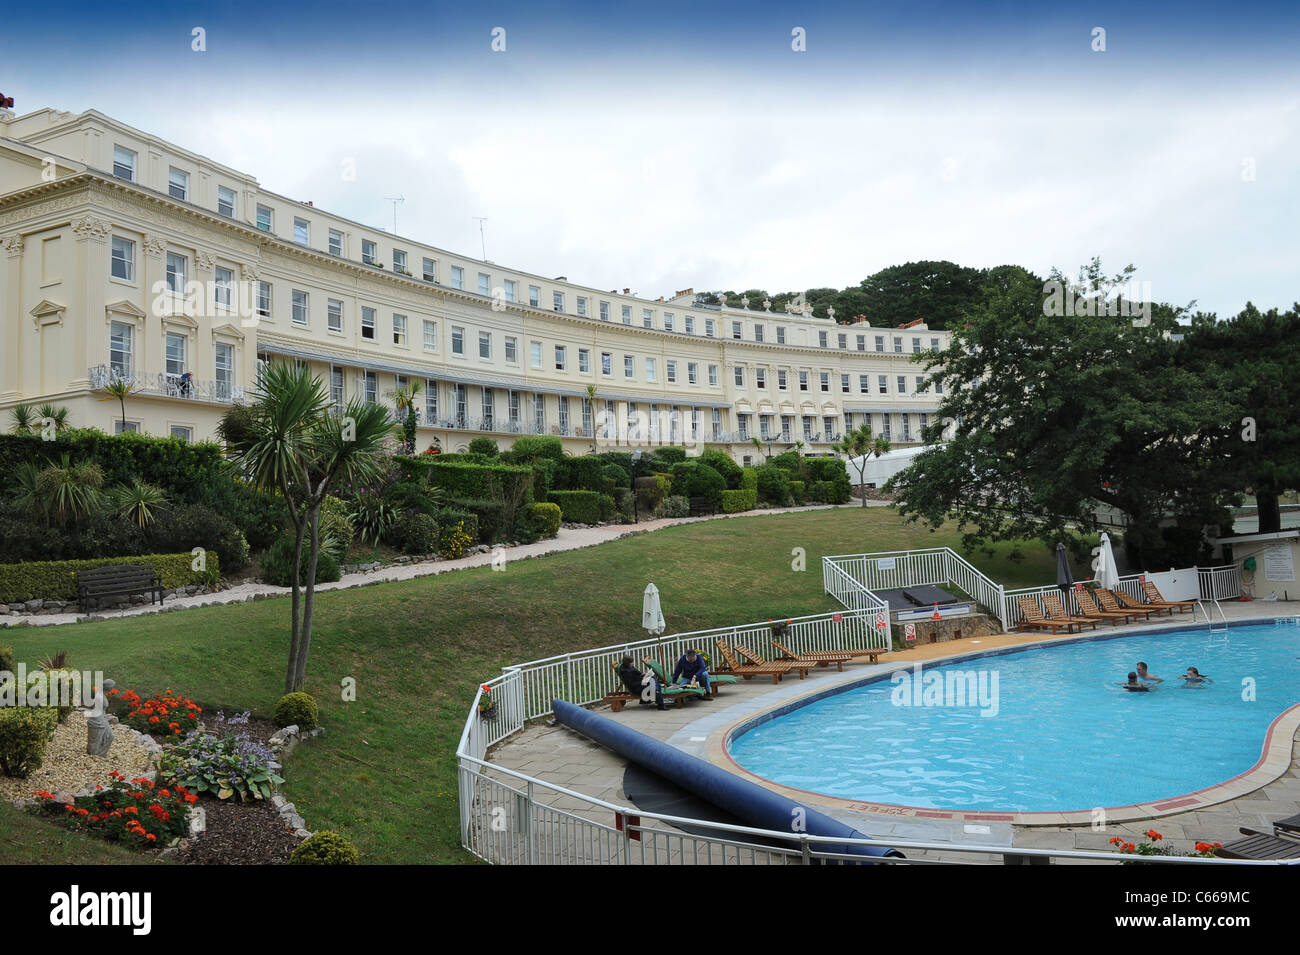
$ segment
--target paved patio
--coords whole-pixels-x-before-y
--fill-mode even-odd
[[[1170,807],[1157,816],[1113,822],[1098,830],[1087,824],[1026,826],[951,813],[922,816],[894,811],[863,811],[847,807],[844,801],[807,797],[802,800],[876,839],[1043,849],[1081,849],[1113,852],[1108,840],[1118,835],[1135,844],[1150,827],[1164,834],[1166,844],[1190,852],[1196,841],[1226,842],[1239,837],[1240,826],[1267,830],[1271,821],[1300,811],[1300,711],[1295,711],[1272,745],[1272,760],[1263,768],[1272,780],[1262,784],[1248,779],[1205,799],[1185,809]],[[605,705],[595,708],[603,715],[735,772],[721,748],[727,732],[738,720],[799,697],[918,661],[936,661],[956,655],[1005,647],[1048,643],[1065,639],[1032,634],[1005,634],[923,646],[882,657],[880,665],[847,665],[843,674],[831,667],[812,671],[805,680],[787,676],[779,686],[758,679],[723,688],[717,700],[662,712],[633,704],[616,715]],[[630,805],[621,787],[626,761],[567,728],[536,723],[500,744],[489,756],[495,764],[617,805]],[[1300,600],[1287,603],[1235,603],[1223,605],[1229,619],[1300,616]],[[612,824],[611,812],[536,786],[536,799],[604,824]],[[972,862],[1002,862],[995,854],[907,850],[909,858]],[[1192,617],[1187,613],[1161,625],[1161,630],[1187,625]]]

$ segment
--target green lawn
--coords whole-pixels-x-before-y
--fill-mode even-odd
[[[502,573],[486,568],[318,595],[307,688],[320,702],[325,735],[297,749],[287,765],[285,791],[313,829],[339,829],[371,863],[435,863],[468,861],[458,844],[454,752],[475,687],[506,664],[638,638],[642,590],[650,580],[659,587],[670,633],[831,610],[835,606],[821,591],[820,556],[957,544],[955,533],[934,533],[903,523],[891,508],[842,509],[699,522],[537,559],[511,562]],[[4,635],[24,661],[64,648],[77,669],[102,670],[122,687],[150,692],[172,688],[210,709],[248,709],[267,716],[282,691],[288,644],[288,599],[52,628],[13,628]],[[1054,557],[1042,543],[1027,543],[1016,561],[1010,545],[966,557],[1010,588],[1054,581]],[[116,862],[116,856],[88,846],[77,861]],[[355,677],[357,702],[342,703],[339,684]],[[793,547],[807,552],[807,571],[791,571]]]

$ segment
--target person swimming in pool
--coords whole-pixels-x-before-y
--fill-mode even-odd
[[[1131,692],[1151,692],[1152,686],[1140,682],[1137,672],[1130,672],[1128,675],[1128,682],[1115,685],[1122,687]]]
[[[1136,666],[1136,673],[1138,680],[1145,684],[1159,684],[1163,682],[1162,678],[1159,678],[1149,673],[1147,663],[1139,661]]]
[[[1203,686],[1213,682],[1212,679],[1199,673],[1199,670],[1195,667],[1188,667],[1187,674],[1179,678],[1184,681],[1184,687]]]

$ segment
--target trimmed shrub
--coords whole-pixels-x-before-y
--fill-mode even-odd
[[[573,490],[599,492],[605,489],[602,473],[603,462],[593,456],[584,456],[567,460],[567,486],[561,487],[557,486],[557,490]],[[548,500],[552,500],[553,491],[548,494]]]
[[[608,511],[612,512],[614,500],[607,495],[587,490],[574,490],[572,491],[553,491],[549,496],[549,502],[557,505],[565,522],[593,525],[602,520],[602,498],[608,499]]]
[[[76,571],[108,566],[152,564],[155,571],[162,579],[164,589],[172,589],[192,584],[213,585],[219,580],[220,559],[214,552],[206,555],[206,571],[197,571],[190,569],[195,557],[189,552],[182,554],[159,554],[50,562],[36,562],[0,565],[0,603],[14,603],[38,598],[74,602],[77,598]]]
[[[739,485],[739,489],[750,490],[757,490],[758,485],[756,469],[753,467],[744,467],[742,470]]]
[[[24,778],[43,765],[47,744],[57,725],[57,710],[47,707],[23,707],[0,708],[0,772],[9,777]]]
[[[476,543],[492,544],[505,539],[513,529],[505,525],[504,505],[491,500],[477,499],[454,499],[450,501],[452,507],[474,516],[477,532]]]
[[[742,468],[731,456],[724,452],[716,449],[707,449],[697,458],[698,462],[709,466],[722,475],[729,489],[739,488],[742,472]]]
[[[779,467],[786,470],[798,472],[801,468],[802,457],[795,451],[792,450],[784,452],[773,457],[768,460],[767,464],[773,466]]]
[[[686,460],[687,455],[684,448],[673,446],[663,446],[653,450],[652,459],[656,466],[666,470],[672,465]]]
[[[455,461],[441,460],[442,456],[435,456],[422,462],[429,486],[443,489],[448,499],[481,500],[491,500],[495,491],[499,490],[507,497],[513,497],[520,483],[525,484],[523,502],[532,502],[533,496],[534,470],[530,467],[520,467],[504,464],[474,464]]]
[[[516,538],[524,543],[531,543],[537,540],[556,537],[561,523],[561,510],[558,504],[547,502],[526,505],[520,511],[515,530]]]
[[[735,513],[753,509],[756,505],[756,492],[752,490],[739,489],[735,490],[722,490],[721,495],[721,509],[723,513]]]
[[[631,488],[631,479],[629,471],[616,464],[605,464],[601,472],[604,483],[602,490],[606,493],[613,494],[615,490],[622,488]]]
[[[308,731],[319,726],[319,711],[318,704],[312,696],[304,692],[291,692],[283,696],[278,700],[274,709],[273,720],[280,728],[296,724],[302,731]]]
[[[438,524],[433,517],[419,511],[406,511],[395,526],[393,535],[396,541],[396,546],[405,553],[411,555],[425,555],[437,553],[440,533]]]
[[[780,505],[784,505],[791,495],[791,482],[787,472],[780,468],[772,466],[763,466],[755,469],[755,486],[760,500]]]
[[[698,461],[686,461],[673,466],[673,491],[688,498],[695,497],[706,497],[711,509],[717,511],[721,509],[722,493],[727,488],[725,479],[713,468]]]
[[[530,465],[541,459],[563,460],[564,455],[562,441],[558,436],[524,435],[515,439],[513,445],[502,454],[502,458],[511,462]]]
[[[288,587],[292,585],[292,574],[294,543],[294,537],[286,534],[277,539],[268,551],[262,562],[263,579],[274,585]],[[319,551],[315,583],[339,581],[341,575],[338,561],[327,550],[323,548]],[[310,541],[304,536],[299,575],[300,583],[305,585],[307,581],[307,573],[310,561]]]
[[[351,843],[338,833],[331,831],[322,831],[316,833],[297,846],[292,853],[289,862],[295,865],[359,865],[359,852]]]
[[[469,442],[468,449],[471,454],[480,454],[489,457],[494,458],[498,456],[500,452],[499,448],[495,439],[481,435],[474,438]]]
[[[355,528],[349,516],[348,505],[337,497],[327,496],[322,502],[320,510],[319,530],[323,547],[326,542],[331,542],[331,552],[340,562],[346,558],[355,537]]]
[[[670,495],[664,501],[659,510],[659,516],[667,518],[677,518],[689,516],[689,500],[685,497],[678,495]]]
[[[673,485],[671,475],[665,474],[655,474],[650,476],[636,478],[634,483],[640,509],[647,513],[652,513],[657,510]]]
[[[219,556],[222,569],[229,574],[244,568],[249,558],[249,545],[241,531],[230,521],[205,505],[190,505],[185,507],[161,512],[147,534],[152,550],[159,552],[182,552],[198,546]]]
[[[796,503],[801,504],[805,503],[807,499],[806,483],[798,480],[789,480],[789,486],[790,492]]]
[[[470,536],[470,546],[478,542],[479,536],[478,518],[476,514],[456,506],[447,505],[433,509],[430,513],[437,523],[440,529],[439,540],[443,540],[446,529],[457,524],[462,525],[462,530]],[[439,553],[443,553],[439,547]]]

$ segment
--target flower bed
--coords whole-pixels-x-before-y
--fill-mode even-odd
[[[170,689],[145,699],[133,690],[121,691],[115,689],[110,691],[110,695],[122,701],[127,707],[127,713],[120,718],[123,723],[140,732],[164,739],[184,737],[193,730],[203,709],[189,699],[177,695]]]
[[[189,832],[189,808],[198,798],[181,786],[160,787],[147,777],[127,778],[116,771],[109,773],[113,780],[108,787],[96,785],[94,793],[77,797],[70,803],[60,801],[45,789],[34,794],[42,801],[35,806],[36,812],[53,817],[69,827],[142,848],[150,848],[174,845]]]

